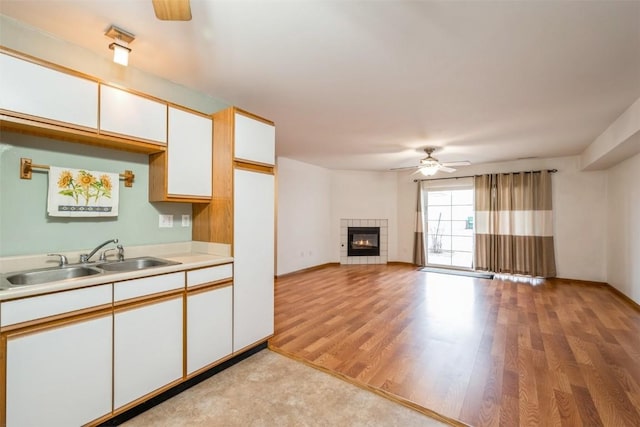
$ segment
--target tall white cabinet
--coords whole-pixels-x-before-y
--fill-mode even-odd
[[[274,175],[240,169],[235,169],[234,174],[234,255],[235,268],[234,283],[234,351],[240,350],[273,334],[274,326]]]
[[[235,262],[234,281],[234,351],[239,351],[271,336],[274,330],[275,190],[275,180],[272,167],[275,162],[275,128],[272,123],[237,109],[234,113],[234,168],[233,181],[234,185],[233,204],[233,254]]]
[[[233,352],[239,352],[266,341],[274,333],[275,192],[275,127],[273,122],[237,108],[232,107],[213,114],[213,192],[215,196],[208,205],[193,205],[193,240],[231,244],[234,261],[233,288]]]

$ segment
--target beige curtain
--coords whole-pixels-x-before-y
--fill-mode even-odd
[[[476,270],[484,270],[496,273],[522,275],[534,277],[555,277],[556,273],[555,263],[552,218],[551,176],[548,171],[505,174],[489,174],[475,177],[475,193],[476,237],[474,262]]]
[[[423,230],[422,195],[422,187],[421,182],[417,182],[417,200],[415,221],[414,246],[413,263],[419,266],[425,266],[424,236]]]

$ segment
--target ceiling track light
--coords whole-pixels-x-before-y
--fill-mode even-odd
[[[116,63],[126,66],[128,65],[128,57],[131,50],[128,46],[135,40],[135,36],[128,32],[112,25],[105,33],[106,36],[115,39],[113,43],[109,44],[109,48],[114,51],[113,60]]]

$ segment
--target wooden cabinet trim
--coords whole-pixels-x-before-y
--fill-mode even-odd
[[[135,400],[124,405],[118,408],[114,408],[112,417],[127,411],[142,403],[143,403],[151,398],[160,394],[183,382],[184,382],[184,378],[180,378],[180,379],[172,381],[172,382],[153,391],[145,395],[140,397]]]
[[[95,77],[48,61],[17,51],[7,47],[0,45],[0,52],[19,59],[57,71],[61,72],[98,83],[101,83],[101,80]]]
[[[105,86],[121,90],[130,94],[136,95],[143,98],[162,104],[166,107],[169,105],[169,102],[163,99],[138,91],[134,89],[131,89],[125,86],[109,82],[101,81],[103,80],[98,80],[101,86]]]
[[[263,343],[267,341],[275,335],[273,334],[270,335],[244,347],[237,350],[232,353],[232,356],[236,356],[246,351]]]
[[[222,283],[233,280],[233,270],[234,266],[233,262],[189,270],[186,273],[186,288],[191,289],[201,284]]]
[[[66,128],[70,130],[76,130],[88,133],[94,135],[98,135],[97,130],[93,128],[55,120],[39,116],[35,116],[27,114],[4,109],[0,109],[0,117],[5,116],[18,120],[15,121],[36,122],[58,128]]]
[[[4,109],[0,113],[0,130],[21,133],[50,138],[67,142],[79,143],[124,151],[148,154],[166,151],[166,145],[155,142],[149,142],[119,137],[103,133],[97,133],[95,129],[90,131],[71,127],[73,125],[67,124],[55,124],[41,118],[33,119],[28,119],[13,112],[7,113]]]
[[[274,167],[273,165],[262,164],[256,163],[250,163],[245,161],[241,161],[235,160],[234,163],[234,168],[248,171],[261,173],[273,175],[275,174]]]
[[[232,228],[233,208],[233,135],[234,131],[233,120],[234,108],[227,108],[212,115],[213,127],[213,160],[212,167],[214,172],[212,178],[212,190],[213,196],[210,203],[193,205],[192,210],[193,219],[192,230],[192,239],[198,241],[215,242],[227,244],[233,244],[233,232]]]
[[[120,139],[124,141],[131,141],[140,142],[148,144],[152,144],[160,146],[165,148],[163,151],[166,151],[166,145],[168,145],[164,142],[157,141],[136,137],[130,135],[122,134],[116,132],[106,131],[99,129],[98,131],[98,135],[108,136]]]
[[[217,360],[201,368],[200,368],[189,374],[186,374],[185,379],[187,380],[197,376],[202,373],[216,366],[221,364],[226,361],[233,358],[233,357],[238,356],[235,354],[230,354]]]
[[[211,119],[211,115],[210,114],[206,114],[196,110],[170,102],[171,101],[165,101],[167,104],[169,108],[175,108],[192,114],[200,116],[204,118]]]
[[[193,295],[203,293],[211,290],[224,288],[233,286],[233,279],[225,279],[223,280],[214,282],[206,283],[190,286],[187,291],[187,295]]]
[[[71,324],[103,317],[107,317],[112,315],[112,308],[110,304],[77,311],[21,323],[2,328],[1,333],[9,339],[17,337],[29,335],[49,330],[56,329],[67,326]]]
[[[253,119],[264,123],[270,125],[275,126],[275,123],[272,121],[244,110],[237,107],[233,107],[234,112]]]
[[[114,282],[113,287],[113,298],[114,306],[118,306],[122,303],[128,301],[135,301],[155,295],[163,295],[174,292],[180,292],[185,290],[186,274],[186,270],[182,270],[173,272],[153,275],[132,279]],[[169,286],[161,285],[154,285],[158,289],[151,289],[146,293],[138,293],[138,295],[126,297],[126,294],[131,292],[137,285],[141,285],[138,287],[148,286],[149,281],[155,279],[164,277],[169,281]],[[125,296],[119,295],[124,294]]]
[[[142,296],[116,302],[113,305],[114,314],[135,309],[153,304],[183,297],[185,293],[184,289],[176,289]]]
[[[6,395],[7,397],[6,389],[7,377],[6,373],[7,357],[7,336],[3,332],[0,336],[0,426],[6,427],[6,408],[7,410],[6,401]]]

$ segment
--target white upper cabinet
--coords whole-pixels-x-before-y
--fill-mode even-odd
[[[100,133],[134,138],[157,143],[166,144],[167,140],[167,104],[106,85],[100,85]]]
[[[212,194],[212,120],[207,117],[170,107],[169,112],[169,118],[167,172],[167,194],[172,195],[185,195],[210,198]]]
[[[42,119],[46,122],[83,128],[97,129],[98,109],[98,82],[62,72],[4,54],[0,54],[0,109],[7,110]]]
[[[249,117],[236,112],[235,115],[235,134],[234,155],[235,159],[270,165],[275,165],[275,126]]]

